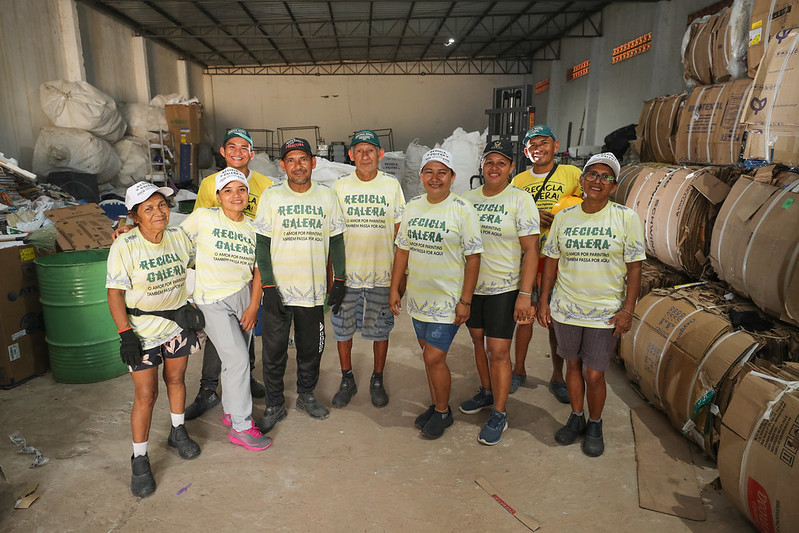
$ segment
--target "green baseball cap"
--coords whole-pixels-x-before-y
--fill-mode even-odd
[[[531,139],[538,136],[546,136],[551,137],[555,142],[556,140],[553,132],[548,126],[544,125],[536,125],[527,131],[523,142],[526,147],[527,142]]]
[[[352,138],[350,148],[354,147],[357,144],[365,142],[373,145],[377,147],[377,148],[381,148],[381,146],[379,138],[375,132],[366,128],[355,133]]]
[[[232,128],[226,132],[222,147],[232,138],[238,137],[244,139],[250,144],[250,148],[252,149],[254,145],[250,133],[246,129],[242,128]]]

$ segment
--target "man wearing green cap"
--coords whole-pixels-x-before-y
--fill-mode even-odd
[[[261,194],[274,183],[270,178],[259,173],[249,170],[248,165],[255,156],[252,139],[248,131],[242,128],[233,128],[226,132],[220,152],[225,159],[227,166],[240,171],[246,176],[249,189],[248,203],[243,212],[249,219],[254,219]],[[186,407],[185,412],[187,421],[196,418],[221,401],[216,391],[221,371],[221,362],[216,349],[209,339],[206,343],[204,353],[200,389],[193,403]],[[218,173],[214,173],[204,178],[200,185],[194,208],[220,207],[216,197],[215,179]],[[252,397],[263,398],[265,394],[264,386],[252,376],[250,381]],[[254,345],[249,346],[251,371],[254,367]]]
[[[512,185],[525,190],[533,196],[539,212],[541,234],[539,244],[540,261],[538,270],[539,276],[542,271],[543,256],[541,252],[545,243],[554,217],[551,209],[562,197],[570,195],[581,196],[582,192],[579,181],[582,170],[572,165],[562,165],[555,163],[554,157],[561,147],[551,129],[545,125],[536,125],[527,132],[524,138],[525,147],[524,152],[532,163],[532,168],[518,174],[512,180]],[[532,335],[532,324],[517,325],[514,363],[510,392],[514,393],[526,380],[525,360]],[[549,328],[549,338],[553,371],[549,383],[549,389],[560,403],[569,403],[568,391],[563,374],[564,361],[557,353],[557,344],[553,330]],[[536,280],[535,288],[540,288],[540,282]],[[537,300],[534,289],[534,299]]]
[[[354,333],[359,329],[364,339],[373,341],[374,367],[370,382],[371,403],[378,408],[387,405],[388,398],[383,381],[383,373],[387,356],[389,334],[394,324],[394,317],[388,305],[394,252],[394,240],[404,211],[405,203],[401,187],[396,179],[378,170],[379,160],[385,155],[376,132],[367,129],[356,132],[352,139],[349,156],[356,166],[355,171],[340,177],[333,188],[345,219],[346,293],[339,312],[331,315],[342,373],[340,388],[333,398],[332,405],[338,408],[345,408],[357,391],[351,360]]]

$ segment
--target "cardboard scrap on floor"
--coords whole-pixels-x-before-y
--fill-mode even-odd
[[[690,453],[690,443],[672,428],[667,417],[649,405],[631,410],[631,416],[635,441],[636,457],[638,470],[639,507],[697,521],[705,521],[706,515]]]
[[[515,518],[524,525],[531,531],[537,531],[540,527],[538,521],[531,516],[518,511],[506,500],[499,495],[493,485],[483,477],[479,476],[474,481],[484,490],[498,503]]]
[[[38,499],[40,495],[35,493],[38,487],[38,483],[34,483],[27,486],[17,500],[15,504],[15,509],[27,509]]]

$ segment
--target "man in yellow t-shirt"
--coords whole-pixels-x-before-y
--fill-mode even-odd
[[[527,132],[524,138],[525,147],[524,152],[532,163],[532,168],[518,174],[513,179],[511,184],[530,193],[533,197],[539,212],[541,234],[539,244],[539,251],[543,250],[553,218],[552,207],[565,195],[581,196],[580,180],[581,170],[574,165],[560,165],[554,162],[554,156],[561,148],[551,129],[545,125],[536,125]],[[532,335],[532,324],[517,326],[516,334],[515,357],[510,391],[512,395],[526,380],[525,360]],[[561,403],[569,403],[568,392],[563,372],[564,361],[557,353],[557,342],[553,331],[550,327],[549,332],[552,366],[549,389]],[[538,272],[543,271],[540,263]],[[541,286],[536,282],[536,288]]]
[[[246,176],[249,189],[248,204],[243,211],[244,215],[250,219],[254,219],[261,194],[274,183],[270,178],[249,169],[248,165],[255,156],[252,139],[248,131],[243,128],[233,128],[226,133],[220,153],[225,159],[227,166],[240,171]],[[201,415],[208,409],[218,404],[221,400],[216,392],[221,371],[221,362],[214,344],[208,340],[205,346],[199,393],[193,403],[186,408],[186,419],[191,420]],[[194,209],[216,207],[221,207],[216,198],[215,181],[218,172],[204,178],[199,187]],[[252,397],[263,398],[265,394],[264,386],[252,376],[250,381]],[[254,345],[250,344],[250,366],[252,371],[255,362]]]
[[[394,317],[388,305],[394,254],[394,241],[404,211],[405,203],[401,187],[397,179],[378,170],[378,162],[385,155],[376,132],[367,129],[356,132],[352,139],[349,155],[355,164],[356,170],[339,178],[333,187],[343,214],[347,230],[344,237],[346,258],[346,293],[339,313],[331,315],[340,362],[342,378],[339,390],[332,399],[332,406],[339,408],[345,407],[357,391],[351,360],[354,333],[359,330],[364,339],[373,341],[374,366],[370,382],[371,403],[377,407],[386,406],[389,400],[383,384],[383,375],[388,349],[388,338],[394,324]]]

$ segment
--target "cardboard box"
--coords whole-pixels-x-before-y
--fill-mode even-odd
[[[166,118],[169,131],[172,133],[175,146],[177,152],[177,146],[181,144],[200,144],[203,140],[203,106],[198,103],[193,103],[188,105],[178,104],[169,104],[165,106]],[[187,130],[184,137],[182,135],[180,130]]]
[[[755,159],[792,166],[799,166],[799,84],[799,29],[782,31],[768,47],[754,81],[751,93],[743,117],[747,138],[744,154],[745,159]]]
[[[637,134],[642,140],[640,151],[641,161],[652,162],[675,163],[674,147],[675,137],[679,121],[679,117],[684,105],[686,97],[685,92],[677,95],[662,96],[645,102],[642,111],[637,130]]]
[[[799,325],[799,277],[796,264],[799,245],[799,214],[799,175],[786,171],[776,172],[773,166],[760,169],[755,180],[750,176],[743,176],[736,182],[721,209],[713,228],[710,251],[711,265],[721,279],[727,282],[734,291],[750,299],[767,313],[787,322]]]
[[[747,97],[752,81],[747,78],[726,83],[697,87],[690,93],[680,117],[675,142],[675,158],[678,163],[725,165],[734,165],[738,163],[741,151],[743,128],[741,121],[749,101]]]
[[[42,316],[42,309],[39,300],[39,289],[34,262],[35,252],[32,246],[12,246],[0,249],[0,270],[3,274],[0,278],[0,293],[2,300],[0,307],[0,336],[3,348],[0,354],[0,387],[5,388],[13,387],[34,376],[42,374],[49,369],[49,361]]]
[[[734,391],[731,401],[723,417],[718,458],[718,468],[722,487],[726,495],[761,532],[789,532],[799,530],[799,506],[797,502],[797,487],[799,483],[799,391],[789,389],[785,382],[796,381],[799,375],[795,372],[774,375],[770,372],[750,367]],[[782,383],[773,378],[782,379]]]
[[[53,222],[58,232],[57,243],[61,251],[100,248],[109,248],[112,243],[112,222],[105,214],[98,204],[83,204],[81,205],[45,211],[45,215]]]
[[[748,76],[754,78],[765,51],[777,35],[785,30],[799,26],[799,0],[755,0],[750,20],[749,33],[749,43],[747,52],[748,60]]]

